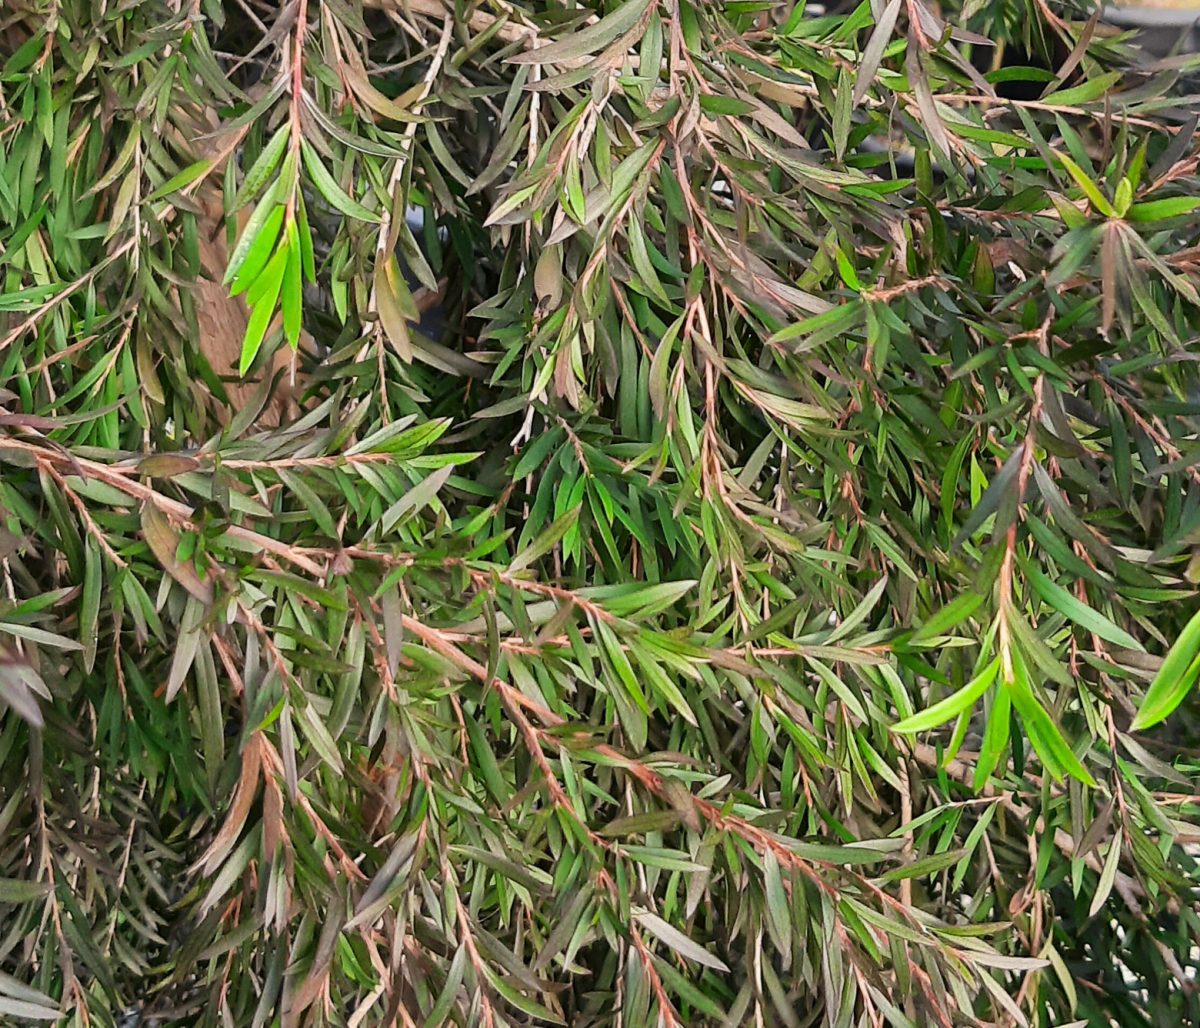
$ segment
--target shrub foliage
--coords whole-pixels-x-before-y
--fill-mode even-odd
[[[870,0],[826,9],[744,0],[8,0],[0,20],[0,1018],[125,1025],[1165,1025],[1198,1023],[1195,886],[1200,772],[1192,722],[1200,629],[1190,627],[1200,531],[1198,154],[1188,56],[1151,61],[1082,7],[1054,0]]]

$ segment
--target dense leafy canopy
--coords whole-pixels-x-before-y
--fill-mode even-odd
[[[945,10],[923,0],[877,0],[819,10],[752,0],[151,0],[8,0],[0,19],[0,1017],[90,1025],[1167,1025],[1199,1023],[1196,886],[1200,772],[1191,694],[1200,670],[1200,624],[1191,625],[1200,533],[1200,220],[1192,57],[1151,61],[1083,8],[1053,0],[984,0]]]

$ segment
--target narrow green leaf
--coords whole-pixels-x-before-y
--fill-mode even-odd
[[[1072,106],[1085,104],[1100,99],[1121,79],[1121,72],[1113,71],[1097,75],[1078,85],[1052,93],[1043,98],[1044,102],[1062,106]]]
[[[169,179],[149,196],[145,202],[152,203],[180,190],[194,182],[207,172],[212,165],[212,159],[202,159],[188,166]]]
[[[883,574],[856,606],[836,627],[823,641],[825,645],[830,645],[845,638],[858,627],[864,623],[881,599],[888,583],[888,577]]]
[[[633,27],[647,10],[650,0],[625,0],[597,22],[548,45],[516,54],[507,59],[512,63],[546,64],[577,59],[596,52]]]
[[[1093,777],[1074,754],[1057,725],[1033,694],[1024,663],[1019,654],[1014,651],[1011,655],[1013,671],[1013,680],[1007,684],[1014,705],[1039,756],[1052,776],[1061,779],[1064,774],[1069,774],[1085,784],[1094,787],[1096,783]]]
[[[284,335],[292,349],[298,348],[301,328],[303,297],[301,246],[295,222],[289,222],[287,228],[287,254],[281,290]]]
[[[302,159],[314,185],[321,194],[333,207],[346,216],[373,223],[377,223],[381,220],[379,216],[353,199],[340,187],[321,161],[320,157],[306,141],[301,143]]]
[[[1192,617],[1166,655],[1147,692],[1142,701],[1131,727],[1135,731],[1143,730],[1162,721],[1177,708],[1200,676],[1200,611]]]
[[[977,791],[983,787],[1007,749],[1011,727],[1011,700],[1009,692],[1003,681],[998,679],[999,685],[995,692],[992,704],[989,712],[973,778],[973,786]]]
[[[1064,154],[1059,153],[1055,155],[1083,191],[1095,209],[1106,216],[1111,217],[1115,216],[1116,212],[1114,208],[1098,187],[1078,165],[1069,157]]]
[[[1036,568],[1029,568],[1028,573],[1029,580],[1038,594],[1049,606],[1088,631],[1107,641],[1131,650],[1142,650],[1141,644],[1132,636],[1094,609],[1084,604],[1068,591],[1052,581]]]
[[[255,303],[248,321],[239,362],[239,375],[245,376],[254,362],[275,312],[287,259],[287,248],[281,248],[255,284]]]
[[[985,666],[983,670],[964,687],[935,704],[893,725],[892,731],[905,734],[925,731],[939,726],[971,709],[996,679],[1000,661],[997,656]]]
[[[963,857],[965,849],[953,849],[923,857],[880,875],[879,881],[884,882],[900,881],[905,879],[929,877],[955,864]]]
[[[231,284],[231,295],[236,296],[250,288],[259,278],[271,258],[282,227],[285,210],[282,205],[276,205],[265,215],[260,227],[255,226],[254,219],[259,214],[257,209],[238,243],[226,272],[225,283]]]
[[[432,472],[405,492],[403,496],[384,513],[379,523],[379,531],[386,538],[402,520],[426,507],[436,499],[438,493],[455,470],[453,465],[448,465]]]
[[[274,188],[263,197],[249,219],[230,258],[222,283],[229,286],[238,275],[254,247],[259,268],[264,266],[277,240],[283,217],[283,209],[274,199],[279,188]],[[246,288],[257,275],[247,275]]]
[[[763,856],[765,897],[767,908],[768,926],[776,944],[786,963],[790,961],[792,945],[792,911],[778,860],[773,850],[768,848]]]
[[[59,1008],[11,998],[4,996],[0,996],[0,1014],[19,1019],[49,1021],[57,1020],[63,1017],[63,1013]]]
[[[246,174],[241,187],[238,191],[232,206],[232,210],[238,210],[258,193],[275,171],[290,139],[291,131],[291,122],[285,122],[272,136],[263,148]]]
[[[952,600],[924,622],[908,641],[910,645],[943,635],[970,616],[983,603],[983,597],[975,592],[966,592]]]
[[[656,914],[643,910],[639,911],[635,910],[634,917],[639,924],[665,945],[687,959],[725,973],[729,973],[729,968],[717,957],[713,955]]]
[[[969,538],[983,525],[987,518],[996,512],[1004,502],[1012,497],[1011,487],[1015,482],[1022,458],[1022,447],[1017,447],[996,475],[956,536],[953,545],[956,547]]]
[[[515,573],[528,567],[551,550],[565,535],[578,519],[582,509],[581,505],[576,505],[562,514],[513,558],[509,565],[509,573]]]
[[[51,891],[46,883],[15,878],[0,878],[0,903],[13,904],[22,904],[44,898]],[[0,985],[0,992],[5,991]]]
[[[91,674],[94,668],[97,653],[99,630],[99,614],[103,584],[103,563],[98,543],[90,537],[85,542],[85,563],[82,600],[80,611],[80,635],[84,644],[83,657],[84,669],[86,673]]]
[[[902,4],[900,0],[888,0],[865,47],[856,73],[853,94],[851,98],[852,106],[857,107],[866,96],[876,76],[885,50],[892,37]]]
[[[1121,833],[1118,833],[1110,842],[1109,850],[1102,868],[1096,890],[1092,898],[1088,913],[1088,918],[1096,916],[1104,906],[1115,882],[1123,847]]]
[[[1189,215],[1200,207],[1200,197],[1188,196],[1178,196],[1132,204],[1125,215],[1126,219],[1133,222],[1154,222]]]

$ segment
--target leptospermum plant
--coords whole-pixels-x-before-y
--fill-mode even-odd
[[[753,0],[126,0],[9,0],[0,18],[0,1020],[89,1025],[1040,1026],[1199,1024],[1195,838],[1200,830],[1195,549],[1200,531],[1196,58],[1150,59],[1086,7],[1050,0],[952,4],[888,0],[815,9]]]

